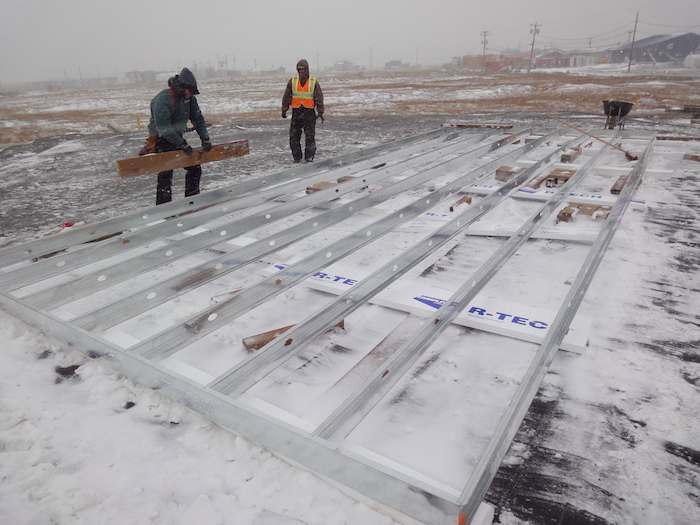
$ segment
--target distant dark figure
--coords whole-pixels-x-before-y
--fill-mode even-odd
[[[315,77],[309,77],[309,68],[307,60],[302,59],[298,62],[296,67],[298,75],[291,78],[287,85],[282,101],[282,118],[286,118],[288,109],[292,107],[292,117],[289,134],[289,141],[294,161],[298,163],[304,158],[306,162],[312,162],[316,153],[315,130],[317,117],[324,121],[323,112],[324,114],[323,94],[320,85]],[[302,130],[305,136],[305,147],[302,154],[301,141]]]
[[[194,95],[199,94],[196,79],[189,69],[183,68],[180,74],[170,78],[168,82],[169,88],[162,91],[151,100],[151,118],[148,126],[150,139],[155,139],[155,153],[182,150],[188,156],[192,154],[192,149],[182,137],[187,128],[188,120],[192,123],[201,140],[203,149],[208,152],[212,148],[204,118]],[[172,184],[173,170],[158,172],[156,205],[172,201]],[[201,165],[186,167],[185,197],[200,194]]]

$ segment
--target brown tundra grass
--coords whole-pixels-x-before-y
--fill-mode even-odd
[[[319,75],[326,99],[326,114],[335,116],[444,114],[455,115],[513,112],[576,112],[602,116],[602,100],[608,99],[635,102],[638,110],[661,110],[690,105],[700,105],[700,79],[696,77],[631,75],[619,74],[612,76],[538,72],[531,74],[472,74],[422,70],[417,72],[370,72],[329,76]],[[144,86],[115,86],[86,90],[72,90],[0,96],[0,144],[17,143],[70,132],[109,132],[108,123],[112,122],[125,129],[136,131],[138,121],[144,130],[148,120],[150,99],[164,86],[160,83]],[[226,122],[279,118],[279,105],[287,77],[204,81],[199,99],[208,122],[215,124]],[[238,104],[218,103],[237,100]]]

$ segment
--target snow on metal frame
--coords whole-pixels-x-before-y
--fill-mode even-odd
[[[147,386],[156,389],[205,416],[330,479],[425,523],[457,522],[460,516],[472,516],[490,481],[488,473],[496,470],[501,457],[500,453],[513,436],[507,437],[514,423],[493,438],[497,452],[481,462],[482,474],[474,486],[474,475],[462,492],[420,475],[412,475],[411,470],[368,455],[350,446],[344,448],[335,440],[328,440],[337,421],[333,419],[311,431],[217,390],[217,380],[207,386],[175,373],[159,362],[164,355],[156,351],[156,359],[147,359],[84,328],[99,326],[100,319],[79,322],[67,321],[50,309],[63,303],[62,295],[71,289],[61,284],[51,286],[60,292],[28,292],[25,296],[9,293],[20,285],[33,285],[37,278],[61,276],[63,265],[57,267],[55,261],[84,259],[89,254],[99,257],[102,247],[122,243],[132,235],[127,230],[152,232],[162,224],[176,225],[186,218],[194,219],[187,227],[194,228],[224,213],[247,193],[241,188],[228,188],[111,221],[107,221],[63,235],[51,237],[0,252],[0,261],[10,265],[0,275],[0,303],[5,310],[48,334]],[[439,132],[403,140],[396,148],[382,147],[326,162],[322,165],[283,172],[248,184],[247,191],[277,185],[281,186],[274,196],[296,191],[311,183],[303,176],[312,176],[314,181],[322,180],[332,168],[346,168],[354,174],[357,167],[350,162],[364,160],[365,169],[380,165],[398,151],[411,156],[418,153],[432,138],[439,143],[449,143],[468,134]],[[473,172],[492,170],[545,142],[545,138],[513,151],[484,164]],[[522,176],[506,190],[502,189],[493,200],[506,199],[526,179]],[[441,199],[453,194],[464,184],[470,185],[475,179],[464,176],[462,182],[442,192]],[[327,320],[311,328],[301,323],[295,333],[308,332],[305,337],[324,328]],[[117,234],[117,238],[84,246],[85,241]],[[422,171],[430,174],[437,161],[433,158]],[[277,343],[273,342],[258,355],[270,354]],[[514,401],[522,412],[530,402]],[[59,250],[65,250],[65,254],[38,259]],[[248,205],[266,203],[265,199],[246,201]],[[182,230],[182,226],[166,230],[169,235]],[[154,242],[150,233],[145,235],[143,243]],[[259,252],[243,252],[249,257],[260,257]],[[515,140],[513,136],[502,140],[504,145]],[[486,149],[498,151],[492,142]],[[317,203],[322,200],[308,199],[308,203]],[[380,278],[374,286],[383,287]],[[532,380],[531,389],[540,383]],[[644,168],[640,161],[639,176]],[[296,186],[284,185],[291,180]],[[36,265],[40,270],[27,270]]]

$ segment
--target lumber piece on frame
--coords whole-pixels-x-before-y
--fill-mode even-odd
[[[277,337],[283,334],[296,325],[288,325],[290,326],[283,327],[256,335],[244,338],[243,343],[245,350],[250,353],[263,347]],[[333,327],[344,329],[344,319],[338,323]]]
[[[210,151],[206,152],[201,148],[193,149],[192,155],[188,156],[180,150],[135,157],[116,161],[118,172],[120,178],[127,178],[147,174],[187,167],[222,160],[233,157],[242,156],[249,153],[249,147],[247,139],[223,144],[214,145]]]
[[[330,188],[336,185],[336,183],[325,181],[320,181],[306,188],[306,194],[310,194]]]
[[[626,183],[631,173],[626,173],[628,174],[621,175],[614,184],[610,190],[611,194],[616,195],[620,194]]]
[[[464,196],[455,203],[449,207],[450,212],[454,212],[455,209],[459,206],[463,204],[468,204],[468,205],[472,203],[472,198],[469,196]]]

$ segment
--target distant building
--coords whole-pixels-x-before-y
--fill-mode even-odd
[[[332,71],[341,72],[345,72],[356,71],[360,70],[360,66],[356,66],[351,62],[346,60],[342,60],[334,63],[332,67]]]
[[[657,35],[615,47],[609,50],[610,63],[627,63],[632,52],[632,62],[673,62],[682,63],[687,56],[694,53],[700,46],[700,35],[693,33],[686,33],[673,35]]]
[[[629,59],[630,51],[634,53],[633,61],[650,63],[663,62],[673,62],[686,67],[698,67],[696,59],[685,60],[689,56],[700,55],[700,35],[693,33],[671,35],[658,35],[611,48],[594,48],[565,51],[557,49],[535,50],[534,69],[551,68],[576,68],[608,63],[626,63]],[[500,55],[468,55],[453,57],[449,66],[453,69],[484,69],[489,72],[529,69],[531,52],[506,51]],[[400,61],[387,62],[387,67],[399,68]]]
[[[463,57],[459,56],[452,58],[450,63],[448,67],[451,69],[459,69],[463,68]]]
[[[260,70],[259,72],[261,76],[274,76],[287,74],[285,68],[280,66],[280,67]]]
[[[490,54],[472,55],[463,57],[464,67],[468,68],[477,69],[482,70],[480,69],[489,68],[488,64],[496,62],[500,62],[498,55]]]
[[[684,66],[688,68],[695,69],[700,69],[700,54],[692,54],[687,56],[684,60]]]
[[[154,82],[157,80],[156,71],[131,71],[125,73],[125,79],[128,84],[144,84]]]
[[[550,50],[538,55],[535,59],[535,68],[565,68],[570,66],[570,58],[567,53],[556,49],[552,49]]]
[[[513,70],[524,69],[528,67],[529,62],[530,58],[530,54],[528,53],[512,52],[514,53],[505,53],[500,56],[501,69]]]
[[[394,70],[398,70],[411,68],[409,63],[404,63],[399,59],[397,60],[391,60],[385,63],[385,69]]]
[[[590,49],[576,50],[568,52],[569,62],[568,67],[574,68],[579,67],[585,67],[607,62],[609,61],[608,50],[603,48],[593,49],[595,48],[588,48]]]

